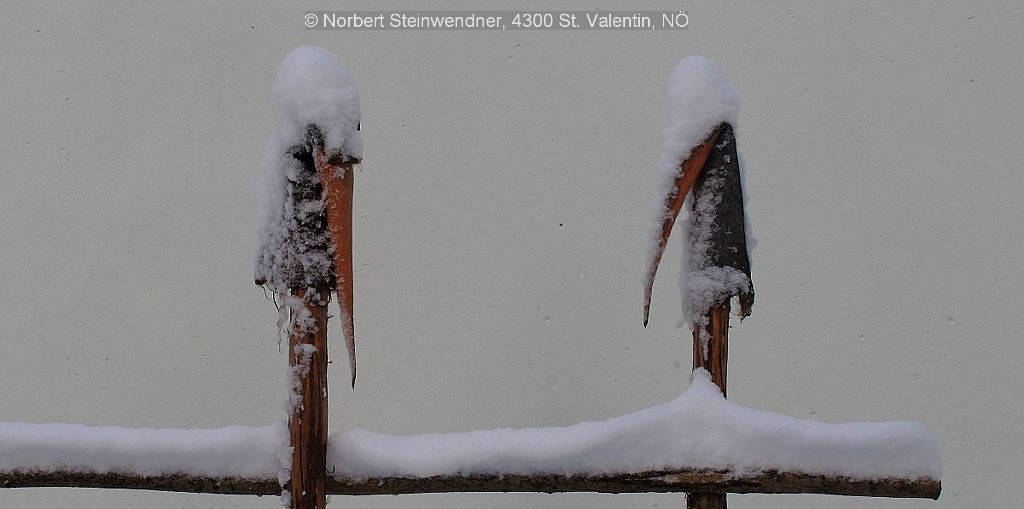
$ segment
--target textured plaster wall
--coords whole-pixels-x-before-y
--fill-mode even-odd
[[[357,180],[355,240],[360,381],[349,390],[342,343],[333,343],[331,428],[356,426],[394,433],[466,430],[479,427],[559,425],[616,415],[670,399],[686,387],[691,345],[677,323],[678,239],[665,256],[648,330],[641,327],[641,261],[663,116],[663,81],[679,57],[698,52],[720,59],[743,98],[738,139],[746,163],[757,301],[752,318],[732,330],[729,398],[755,407],[829,421],[911,419],[924,421],[938,438],[946,462],[941,502],[790,496],[732,496],[730,508],[1019,507],[1016,480],[1024,465],[1022,270],[1024,91],[1020,61],[1022,14],[1020,2],[856,2],[833,6],[784,2],[764,6],[650,3],[644,9],[687,8],[692,25],[683,32],[307,32],[300,20],[306,6],[278,3],[186,4],[9,2],[0,7],[0,382],[0,420],[59,421],[137,426],[218,426],[283,419],[285,357],[273,339],[275,312],[251,278],[256,237],[253,181],[271,120],[267,101],[276,66],[288,49],[313,42],[340,54],[362,88],[366,158]],[[379,508],[560,507],[681,507],[682,495],[436,495],[411,497],[335,498],[331,506]],[[276,499],[78,490],[0,490],[0,507],[90,508],[275,507]],[[482,2],[477,9],[508,9],[509,5]]]

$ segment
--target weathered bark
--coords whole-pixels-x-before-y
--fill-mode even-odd
[[[323,135],[315,125],[308,125],[305,145],[295,148],[295,157],[303,167],[289,187],[290,198],[297,202],[323,200],[325,209],[322,213],[308,215],[293,234],[316,242],[294,243],[294,247],[320,251],[333,261],[327,271],[310,273],[308,267],[300,264],[290,281],[290,293],[300,299],[311,320],[301,317],[294,321],[290,335],[289,362],[293,373],[298,376],[300,404],[292,407],[289,417],[290,443],[293,449],[291,477],[289,487],[292,509],[324,509],[326,505],[326,455],[328,426],[327,339],[328,304],[331,293],[336,287],[344,316],[343,325],[354,375],[354,340],[352,334],[352,303],[351,216],[353,171],[351,166],[358,161],[337,153],[329,157],[324,151]],[[310,345],[314,348],[311,356],[304,348]]]
[[[568,492],[627,493],[664,493],[697,492],[714,494],[735,493],[810,493],[902,498],[937,498],[940,490],[940,481],[928,479],[911,480],[906,479],[856,480],[847,478],[781,472],[765,472],[753,474],[699,470],[657,471],[605,476],[515,475],[483,476],[443,476],[421,479],[377,478],[360,481],[337,479],[328,481],[328,491],[333,494],[367,495],[372,494],[448,493],[455,492],[540,492],[545,493]]]
[[[327,226],[333,246],[332,256],[334,268],[335,287],[341,313],[342,327],[348,353],[352,387],[355,387],[356,373],[353,302],[354,298],[352,226],[353,195],[355,174],[352,160],[347,160],[343,156],[329,157],[321,143],[314,148],[314,163],[324,191]]]
[[[341,495],[407,494],[473,492],[541,492],[660,493],[699,492],[703,494],[726,493],[796,494],[803,493],[902,498],[918,498],[937,499],[941,489],[940,481],[932,479],[889,478],[870,480],[852,479],[843,477],[768,471],[754,474],[722,471],[675,470],[604,476],[516,475],[474,476],[442,476],[418,479],[400,478],[374,478],[358,480],[327,477],[326,493]],[[194,477],[185,475],[141,476],[112,473],[101,474],[64,472],[44,473],[0,472],[0,488],[64,487],[136,489],[197,493],[258,495],[276,495],[281,493],[277,478],[255,479]]]
[[[326,467],[328,401],[327,376],[327,306],[331,288],[324,286],[316,289],[316,294],[311,295],[304,289],[293,289],[293,294],[302,300],[312,319],[312,327],[297,322],[293,327],[290,339],[289,362],[300,383],[299,392],[302,404],[293,408],[289,417],[290,440],[293,451],[291,477],[289,484],[293,509],[326,509],[325,471]],[[311,345],[316,349],[306,361],[304,356],[300,345]],[[308,367],[299,365],[308,362]]]
[[[327,223],[327,215],[323,213],[296,213],[324,199],[323,185],[317,174],[312,150],[308,143],[290,147],[287,151],[285,181],[285,193],[284,206],[289,218],[281,226],[286,232],[277,247],[267,244],[261,246],[255,276],[255,283],[259,285],[270,284],[272,291],[279,292],[291,288],[301,288],[318,287],[324,284],[335,287],[335,269],[333,265],[318,263],[318,257],[308,257],[305,253],[320,252],[327,256],[331,249]]]
[[[694,329],[692,333],[693,341],[693,369],[703,368],[710,373],[712,382],[719,387],[724,398],[727,394],[726,387],[728,351],[728,342],[730,302],[727,300],[708,311],[708,324],[705,330],[709,338],[708,345],[708,352],[705,354],[698,329]]]
[[[745,317],[750,315],[754,299],[754,294],[748,249],[746,244],[745,215],[738,151],[733,129],[727,122],[718,127],[718,135],[711,149],[704,166],[693,184],[693,204],[712,196],[717,202],[714,213],[706,220],[710,221],[711,236],[703,246],[702,256],[711,267],[730,267],[746,274],[750,282],[749,291],[736,293],[740,305],[739,316]]]
[[[60,471],[54,472],[0,472],[0,488],[78,488],[123,489],[194,493],[243,495],[280,495],[281,487],[277,478],[253,479],[230,477],[203,477],[180,474],[145,476],[117,473],[89,473]]]

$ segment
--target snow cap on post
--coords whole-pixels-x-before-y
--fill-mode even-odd
[[[341,63],[338,57],[326,49],[314,46],[302,46],[290,52],[279,66],[272,90],[272,100],[275,111],[276,127],[286,141],[294,144],[303,143],[309,125],[315,125],[322,133],[327,153],[339,152],[352,159],[362,159],[363,141],[359,128],[360,117],[359,92],[351,76]]]
[[[272,104],[274,111],[274,125],[265,148],[259,192],[262,201],[259,249],[256,262],[255,277],[257,284],[266,284],[275,292],[285,292],[290,287],[312,287],[326,278],[333,284],[333,268],[328,254],[329,240],[321,227],[325,210],[319,179],[315,174],[309,126],[315,126],[328,152],[341,154],[352,160],[362,159],[363,141],[359,128],[359,92],[352,78],[335,55],[325,49],[313,46],[302,46],[290,52],[279,66],[272,90]]]
[[[264,203],[259,250],[256,261],[255,280],[257,284],[265,284],[278,294],[297,289],[335,289],[339,297],[340,315],[349,353],[354,385],[355,373],[354,337],[352,319],[352,194],[354,175],[351,166],[362,158],[363,140],[360,131],[359,91],[350,75],[333,53],[315,46],[303,46],[290,52],[279,66],[272,90],[275,123],[266,147],[263,165],[262,194]]]
[[[680,165],[690,154],[692,150],[702,143],[723,122],[736,126],[739,110],[739,97],[727,79],[723,68],[714,60],[701,56],[690,56],[681,60],[672,71],[667,83],[667,114],[669,123],[664,132],[665,140],[662,147],[659,168],[662,185],[671,185],[679,171]]]
[[[728,250],[742,250],[743,263],[726,263],[739,266],[742,278],[727,267],[709,267],[719,260],[708,260],[708,238],[696,238],[693,232],[688,232],[691,223],[720,231],[721,221],[710,220],[723,200],[714,198],[707,200],[699,211],[691,210],[690,217],[682,224],[685,262],[682,278],[684,320],[693,322],[696,314],[707,310],[695,308],[709,306],[731,295],[749,294],[749,298],[741,299],[741,313],[749,315],[749,303],[753,301],[749,283],[749,267],[742,224],[742,191],[739,187],[739,163],[732,131],[738,117],[739,99],[719,63],[705,57],[691,56],[680,61],[671,74],[668,83],[668,121],[657,172],[657,200],[654,205],[646,253],[644,292],[644,326],[647,324],[654,278],[673,226],[691,188],[704,187],[713,195],[729,194],[728,204],[734,208],[738,199],[739,239],[725,239],[733,243]],[[719,178],[708,180],[707,174],[713,165],[724,173],[735,174],[724,190]],[[731,216],[727,230],[735,230]],[[698,212],[704,214],[703,223],[698,222]],[[717,284],[709,284],[709,276]],[[734,185],[737,196],[733,197]]]

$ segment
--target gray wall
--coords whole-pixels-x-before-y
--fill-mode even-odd
[[[743,98],[738,139],[747,169],[757,303],[752,318],[732,330],[729,397],[742,404],[825,421],[909,419],[924,421],[938,438],[946,465],[940,503],[795,496],[733,496],[729,507],[1018,507],[1016,475],[1024,468],[1021,291],[1023,89],[1020,69],[1021,3],[853,2],[830,8],[786,2],[764,7],[686,3],[692,26],[683,32],[306,32],[300,6],[238,2],[229,6],[80,2],[64,6],[9,3],[0,8],[0,282],[1,420],[196,427],[265,423],[283,418],[285,356],[274,341],[275,310],[250,280],[256,239],[253,182],[271,120],[267,98],[276,67],[288,49],[316,43],[340,54],[362,88],[366,158],[357,180],[356,257],[360,382],[349,390],[342,343],[333,343],[331,428],[355,426],[396,433],[572,423],[616,415],[668,400],[686,388],[691,346],[677,322],[678,240],[666,255],[648,330],[640,325],[641,264],[663,116],[664,79],[679,57],[701,53],[720,59]],[[341,507],[680,507],[682,495],[455,495],[333,499]],[[274,507],[277,500],[131,492],[0,490],[0,507]]]

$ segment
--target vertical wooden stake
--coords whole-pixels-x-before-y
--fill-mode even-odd
[[[704,368],[710,373],[712,380],[726,396],[726,388],[728,347],[728,338],[730,307],[729,298],[708,311],[708,323],[706,331],[710,338],[708,342],[708,353],[706,361],[699,329],[693,329],[693,369]],[[686,498],[687,502],[687,509],[726,509],[726,495],[722,493],[688,493]]]
[[[703,368],[709,372],[713,383],[719,387],[724,397],[727,395],[726,388],[728,349],[728,342],[730,303],[728,299],[708,311],[708,324],[706,331],[710,339],[708,343],[708,355],[704,356],[703,345],[697,330],[693,330],[693,369]]]
[[[328,314],[327,305],[331,290],[328,285],[316,289],[317,295],[309,295],[306,289],[292,289],[293,295],[301,299],[312,320],[312,327],[292,326],[289,345],[289,365],[300,374],[307,370],[300,365],[308,361],[308,372],[299,378],[300,385],[301,406],[294,408],[289,416],[289,430],[293,449],[290,488],[292,509],[326,509],[326,456],[328,421],[327,372],[327,328]],[[316,350],[307,358],[306,345],[311,345]]]

